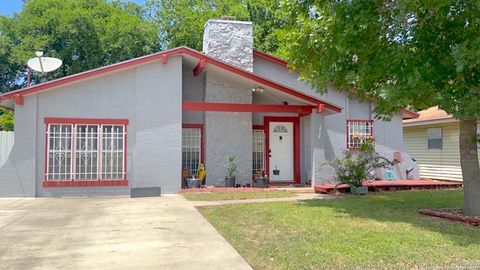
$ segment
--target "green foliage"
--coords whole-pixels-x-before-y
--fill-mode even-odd
[[[226,159],[224,166],[226,173],[227,176],[229,177],[233,176],[237,168],[236,159],[234,156],[231,156]]]
[[[25,67],[28,59],[34,56],[35,51],[44,51],[44,55],[63,59],[63,66],[57,71],[49,75],[50,79],[69,75],[158,51],[160,45],[157,26],[148,22],[142,17],[143,8],[133,3],[122,3],[118,1],[96,0],[36,0],[34,1],[26,1],[22,11],[11,18],[0,17],[0,45],[0,57],[1,61],[0,70],[7,70],[0,78],[1,91],[11,90],[20,87],[26,79],[25,69],[20,71],[20,67]],[[41,79],[35,76],[32,81],[37,82]]]
[[[398,109],[412,105],[417,108],[421,109],[436,105],[459,119],[475,119],[480,117],[480,16],[480,2],[448,0],[440,1],[383,1],[379,0],[367,1],[312,1],[286,0],[283,8],[290,20],[280,36],[282,43],[281,54],[289,59],[292,67],[300,71],[302,77],[324,92],[329,83],[338,88],[363,98],[368,97],[379,103],[374,112],[379,116],[388,118]]]
[[[14,127],[14,116],[12,112],[7,110],[3,109],[0,108],[0,130],[9,131],[13,131]]]
[[[184,1],[168,0],[149,0],[147,3],[151,20],[155,22],[159,25],[160,33],[164,40],[164,47],[171,48],[181,46],[187,46],[200,51],[202,50],[202,41],[204,25],[209,19],[218,19],[222,16],[232,16],[239,20],[253,21],[254,25],[254,44],[256,49],[267,52],[275,52],[278,46],[275,30],[285,23],[283,19],[279,14],[279,0],[259,0],[255,1],[251,0],[188,0]]]
[[[323,163],[332,166],[335,170],[337,174],[338,184],[347,184],[354,187],[359,187],[363,185],[363,181],[371,178],[371,173],[380,168],[389,168],[398,163],[395,161],[391,161],[386,158],[379,155],[370,144],[363,144],[358,151],[345,151],[343,158],[336,157]]]

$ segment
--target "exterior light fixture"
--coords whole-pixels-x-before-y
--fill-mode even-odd
[[[252,88],[252,92],[264,93],[263,92],[264,90],[265,89],[259,86],[256,87]]]

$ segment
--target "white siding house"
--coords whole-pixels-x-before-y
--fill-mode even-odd
[[[420,168],[420,178],[459,181],[463,181],[460,162],[459,137],[459,122],[445,112],[435,107],[419,112],[421,116],[416,119],[404,120],[404,142],[407,150],[416,161]]]

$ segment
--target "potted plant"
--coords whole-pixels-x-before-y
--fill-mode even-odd
[[[265,175],[263,171],[257,171],[254,178],[255,182],[256,182],[258,187],[261,188],[267,188],[268,186],[268,182],[269,180],[266,174]]]
[[[225,187],[235,187],[235,182],[236,178],[234,175],[235,172],[237,168],[236,159],[234,156],[229,156],[231,157],[228,157],[224,165],[225,171],[226,171],[225,182]]]
[[[358,195],[364,195],[368,194],[368,187],[363,185],[363,182],[371,177],[371,172],[380,168],[389,168],[397,163],[397,161],[391,161],[375,152],[373,146],[373,139],[369,137],[363,145],[356,151],[344,151],[344,158],[334,158],[326,162],[326,163],[334,168],[336,172],[338,181],[337,186],[343,184],[349,185],[351,194]]]

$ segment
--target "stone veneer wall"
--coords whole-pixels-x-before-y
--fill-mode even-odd
[[[253,73],[253,28],[251,22],[220,20],[209,20],[205,25],[203,40],[203,52],[208,55],[216,58],[238,67],[245,69]]]
[[[205,153],[206,151],[205,163],[207,171],[207,185],[224,185],[225,170],[223,165],[228,156],[236,156],[238,168],[235,174],[237,178],[237,183],[246,184],[251,182],[252,174],[252,113],[222,112],[205,112]],[[248,104],[252,102],[252,93],[248,88],[214,73],[208,73],[206,80],[205,102],[247,103]]]

